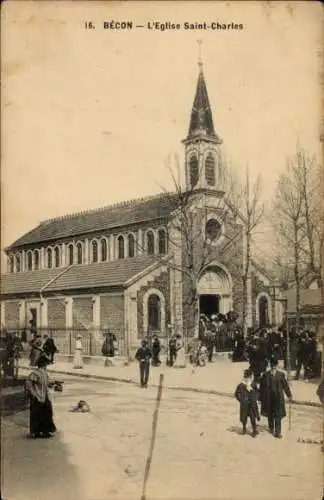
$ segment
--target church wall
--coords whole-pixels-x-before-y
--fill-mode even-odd
[[[48,299],[47,304],[47,320],[49,328],[61,329],[65,329],[66,323],[65,319],[66,321],[65,303],[64,299]]]
[[[148,332],[144,332],[144,307],[147,307],[147,304],[144,304],[144,296],[150,289],[157,289],[163,296],[165,301],[165,305],[164,324],[160,326],[164,332],[167,332],[167,326],[170,321],[170,271],[166,271],[161,274],[148,282],[146,285],[141,287],[137,294],[137,324],[138,338],[142,338],[147,336]],[[152,294],[154,291],[152,290]]]
[[[124,340],[124,296],[122,295],[100,295],[100,328],[103,329],[109,328],[115,335]]]
[[[90,329],[93,325],[93,302],[92,297],[74,297],[73,300],[73,328],[80,329]]]
[[[12,329],[19,328],[20,318],[20,311],[19,313],[20,305],[19,307],[20,302],[18,301],[5,301],[5,313],[4,322],[7,329]]]

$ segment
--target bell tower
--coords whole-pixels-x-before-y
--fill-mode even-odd
[[[186,189],[191,191],[199,189],[222,190],[222,182],[221,159],[220,147],[222,141],[215,132],[211,108],[208,95],[203,69],[201,54],[199,54],[199,73],[195,96],[191,112],[189,128],[187,137],[182,141],[185,147],[185,159]],[[198,45],[201,46],[201,40]]]

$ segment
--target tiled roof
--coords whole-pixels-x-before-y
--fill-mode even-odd
[[[57,276],[62,272],[62,267],[61,269],[57,268],[58,269],[46,269],[34,271],[27,272],[23,272],[4,274],[1,277],[1,294],[14,294],[18,292],[23,293],[29,293],[38,292],[51,280]]]
[[[169,216],[172,211],[177,207],[178,202],[178,198],[177,194],[171,193],[163,193],[152,197],[133,200],[105,207],[95,210],[60,217],[42,222],[39,226],[24,235],[14,242],[9,248],[10,249],[20,246],[56,240],[60,238],[71,237],[97,231],[115,228]]]
[[[24,293],[39,293],[42,287],[44,295],[49,292],[108,287],[124,284],[153,264],[159,265],[159,260],[153,257],[145,256],[140,256],[135,258],[83,265],[74,265],[67,268],[63,268],[48,270],[31,271],[23,273],[17,273],[7,274],[2,276],[1,290],[2,295],[18,295]]]
[[[320,307],[324,308],[321,297],[321,289],[301,289],[300,294],[301,310],[311,307],[320,308]],[[288,301],[288,313],[296,313],[296,288],[292,288],[284,292],[284,296]]]

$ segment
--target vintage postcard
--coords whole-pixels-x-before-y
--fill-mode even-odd
[[[324,339],[323,98],[323,10],[320,2],[124,1],[5,1],[1,10],[2,84],[1,88],[2,204],[1,261],[1,499],[6,500],[186,500],[321,500],[323,493],[323,343]]]

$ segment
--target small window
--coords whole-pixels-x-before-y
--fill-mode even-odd
[[[209,153],[206,160],[205,165],[205,176],[207,184],[207,185],[211,186],[215,186],[215,161],[212,155],[212,154]]]
[[[27,255],[27,270],[30,271],[32,270],[32,252],[28,252]]]
[[[60,265],[60,251],[59,247],[55,247],[54,252],[54,261],[55,267],[59,267]]]
[[[102,239],[101,242],[101,261],[105,262],[106,261],[107,261],[108,252],[107,251],[107,241],[104,239]]]
[[[81,243],[79,242],[77,245],[77,262],[78,264],[82,264],[83,262],[83,248]]]
[[[190,160],[190,182],[191,188],[193,188],[197,185],[199,178],[199,167],[198,160],[196,156],[192,156]]]
[[[92,241],[91,246],[92,258],[92,262],[94,263],[98,262],[98,244],[96,240]]]
[[[37,271],[39,268],[39,260],[40,262],[39,250],[35,250],[34,253],[34,266]]]
[[[48,268],[52,268],[53,264],[52,259],[52,250],[53,249],[49,248],[47,250],[47,266]]]
[[[161,302],[159,296],[155,294],[153,294],[149,296],[148,301],[148,326],[149,330],[161,330]]]
[[[118,239],[118,259],[124,259],[125,257],[124,241],[124,237],[123,236],[119,236]]]
[[[166,232],[164,229],[160,229],[158,233],[159,252],[159,254],[166,254],[167,249],[166,246]]]
[[[130,257],[134,257],[135,255],[135,240],[133,235],[131,234],[129,234],[128,237],[128,256]]]
[[[151,231],[149,231],[146,236],[147,240],[147,253],[150,255],[154,255],[155,251],[155,242],[154,233]]]
[[[206,236],[209,240],[214,241],[218,240],[221,235],[221,225],[218,221],[214,219],[211,219],[207,222],[205,230],[206,232]]]
[[[69,265],[73,265],[74,261],[74,248],[73,244],[70,244],[68,247],[68,261]]]

